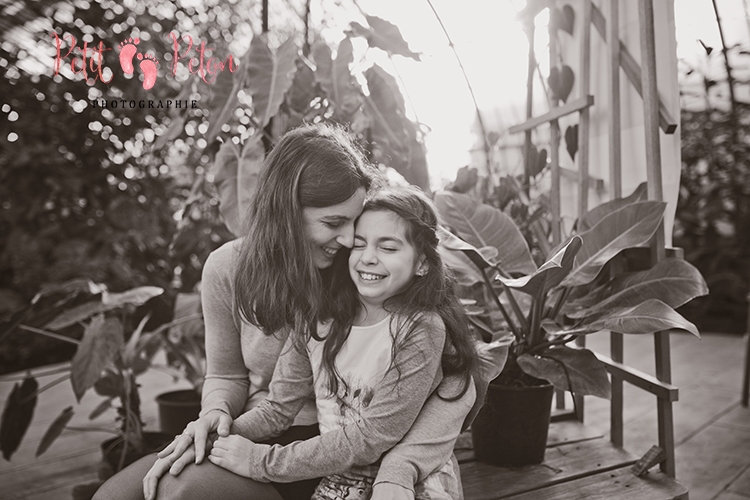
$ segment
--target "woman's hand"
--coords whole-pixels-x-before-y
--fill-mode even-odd
[[[213,444],[208,459],[212,463],[241,476],[251,478],[250,473],[250,464],[254,457],[252,451],[252,447],[257,445],[251,441],[239,435],[235,434],[227,437],[219,437]]]
[[[228,414],[220,410],[211,410],[197,420],[188,424],[183,434],[176,437],[174,441],[158,454],[159,459],[170,457],[171,463],[175,465],[180,464],[175,475],[190,461],[194,459],[195,464],[200,464],[205,456],[206,447],[211,433],[217,433],[220,437],[229,435],[232,419]],[[188,460],[184,459],[185,452],[192,448],[195,454]]]
[[[172,464],[169,458],[158,458],[157,460],[142,480],[143,491],[145,500],[155,500],[159,479],[171,468]],[[189,451],[183,455],[192,455],[192,451]]]

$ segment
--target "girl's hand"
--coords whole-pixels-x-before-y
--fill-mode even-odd
[[[208,460],[214,464],[241,476],[251,478],[250,473],[250,463],[253,458],[252,449],[256,445],[251,441],[239,435],[234,434],[227,437],[220,437],[214,442],[209,455]]]
[[[414,500],[415,496],[413,491],[395,483],[383,482],[374,485],[371,500]],[[147,498],[146,500],[151,500]]]
[[[176,437],[174,441],[158,454],[158,458],[165,458],[171,456],[172,463],[176,463],[189,448],[193,448],[191,445],[194,444],[194,455],[195,464],[200,464],[205,455],[206,446],[209,441],[209,435],[214,432],[221,436],[228,436],[232,422],[232,418],[226,413],[220,410],[213,410],[200,417],[199,419],[188,424],[183,434]],[[181,464],[185,460],[180,460]],[[184,464],[179,469],[181,470]]]

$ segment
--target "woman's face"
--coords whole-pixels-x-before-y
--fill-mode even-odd
[[[306,234],[313,247],[313,260],[317,268],[322,269],[332,265],[335,254],[343,247],[352,248],[354,237],[354,221],[362,212],[366,194],[366,190],[361,186],[348,200],[333,206],[317,208],[313,207],[303,208],[303,222]]]

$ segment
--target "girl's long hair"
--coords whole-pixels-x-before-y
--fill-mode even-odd
[[[255,197],[245,218],[246,234],[241,245],[239,261],[235,279],[235,306],[245,320],[257,326],[268,335],[285,328],[301,331],[316,327],[323,297],[323,278],[313,262],[313,247],[307,238],[303,220],[303,208],[332,206],[347,201],[360,187],[369,190],[377,172],[367,164],[361,151],[347,133],[340,128],[322,124],[302,126],[285,134],[266,158]]]
[[[397,214],[406,224],[408,242],[415,248],[417,255],[423,255],[428,269],[426,275],[413,277],[402,292],[388,299],[384,304],[385,309],[392,314],[390,328],[393,339],[392,362],[399,347],[410,340],[410,332],[423,325],[425,313],[437,313],[445,324],[446,340],[442,360],[442,369],[445,376],[458,374],[463,377],[462,390],[455,396],[447,397],[440,395],[443,399],[454,400],[463,396],[471,382],[471,376],[477,368],[477,356],[468,322],[456,293],[454,277],[444,265],[438,251],[437,225],[438,221],[436,208],[426,195],[414,187],[399,188],[385,188],[374,193],[365,204],[364,211],[387,211]],[[349,335],[353,323],[361,305],[356,287],[348,275],[348,250],[345,255],[337,255],[325,304],[321,317],[332,322],[326,336],[323,351],[323,368],[327,377],[328,388],[331,394],[337,394],[341,383],[346,387],[335,366],[335,359]]]

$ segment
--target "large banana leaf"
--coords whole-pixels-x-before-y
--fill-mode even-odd
[[[591,306],[574,310],[570,308],[565,310],[567,316],[576,319],[594,317],[599,317],[614,309],[621,309],[635,306],[649,299],[659,299],[672,308],[677,308],[696,297],[705,295],[709,292],[705,282],[699,271],[684,259],[668,258],[659,262],[653,267],[645,271],[618,276],[610,285],[600,292],[596,290],[591,292],[598,297]]]
[[[484,279],[480,270],[490,266],[489,261],[493,259],[497,256],[497,250],[491,247],[486,247],[483,249],[476,249],[467,244],[471,249],[469,252],[465,251],[446,239],[443,234],[440,234],[440,242],[438,246],[438,251],[444,264],[452,271],[458,283],[464,286],[471,286],[478,283],[483,283]],[[485,261],[487,265],[478,266],[476,262],[477,259]],[[443,231],[462,243],[466,243],[444,230]],[[476,255],[472,258],[468,257],[472,253]]]
[[[122,325],[118,319],[114,318],[104,319],[104,315],[95,316],[85,330],[80,344],[71,363],[71,382],[76,397],[79,402],[87,390],[92,387],[108,364],[114,359],[124,342],[124,337]]]
[[[295,73],[291,87],[287,93],[286,100],[290,111],[303,114],[309,111],[311,103],[316,97],[317,93],[315,84],[316,80],[314,72],[310,62],[304,58],[299,58],[296,63],[297,69]]]
[[[371,130],[371,139],[374,144],[373,151],[378,161],[397,170],[408,182],[429,191],[429,178],[424,147],[418,139],[416,126],[406,116],[404,100],[395,78],[376,64],[365,72],[369,93],[365,98],[367,111],[372,121]]]
[[[647,200],[647,183],[643,182],[638,186],[630,196],[613,200],[602,204],[595,207],[585,214],[580,220],[577,226],[578,233],[583,232],[588,230],[595,226],[600,220],[615,211],[625,206],[638,202]]]
[[[64,311],[46,324],[44,328],[55,331],[78,323],[98,314],[106,312],[127,305],[141,305],[150,299],[163,293],[163,289],[159,287],[147,286],[133,288],[133,289],[120,293],[108,294],[105,289],[102,292],[102,300],[88,302]]]
[[[491,246],[497,248],[501,267],[505,273],[518,273],[526,275],[534,273],[537,269],[532,259],[527,243],[512,219],[496,208],[478,202],[469,196],[449,191],[445,191],[435,194],[435,202],[441,215],[448,226],[452,227],[459,235],[463,239],[475,247],[484,247]]]
[[[568,275],[574,264],[576,255],[580,249],[582,244],[582,238],[576,235],[560,250],[551,258],[546,262],[533,274],[514,279],[510,279],[499,276],[495,278],[501,281],[508,287],[527,294],[533,297],[538,301],[541,301],[548,291],[560,284],[564,278]]]
[[[44,453],[61,434],[70,420],[71,420],[74,415],[73,408],[69,406],[63,410],[47,429],[38,446],[35,456],[38,457]]]
[[[379,48],[391,54],[396,54],[411,58],[417,61],[420,60],[419,54],[414,52],[409,48],[408,44],[403,38],[397,26],[381,18],[369,15],[364,15],[371,28],[365,27],[355,22],[351,23],[352,32],[357,35],[364,37],[367,41],[369,46]]]
[[[332,52],[329,46],[324,42],[319,42],[314,45],[312,51],[314,61],[316,65],[315,78],[321,86],[335,106],[335,116],[342,121],[348,121],[352,115],[362,104],[362,93],[351,72],[350,66],[353,61],[353,49],[351,40],[348,36],[339,45],[336,58],[332,59]]]
[[[605,264],[622,250],[646,244],[651,238],[661,222],[666,204],[662,202],[646,201],[628,205],[613,212],[600,220],[594,227],[580,235],[583,240],[583,245],[578,255],[578,264],[561,284],[564,286],[574,286],[588,284],[594,279]]]
[[[258,182],[263,166],[264,150],[260,134],[256,134],[247,141],[240,152],[240,147],[229,141],[222,145],[216,156],[214,166],[214,180],[220,199],[219,209],[227,228],[236,236],[242,235],[242,221],[247,212],[254,197]]]
[[[9,461],[17,449],[31,422],[37,402],[38,381],[34,378],[28,375],[20,385],[16,383],[6,401],[0,422],[0,449],[4,459]]]
[[[227,72],[220,72],[215,83],[210,86],[211,97],[209,103],[209,125],[205,135],[207,144],[211,145],[218,135],[223,125],[227,122],[238,107],[239,99],[238,93],[245,88],[246,83],[248,76],[246,70],[249,64],[250,54],[250,49],[241,58],[239,70],[233,73]]]
[[[255,36],[251,43],[250,54],[248,59],[246,88],[252,96],[254,115],[260,127],[264,128],[277,113],[287,91],[292,84],[294,74],[296,70],[296,60],[298,56],[298,48],[294,39],[290,38],[279,47],[275,54],[271,51],[264,36]]]
[[[605,368],[592,352],[586,349],[576,349],[563,346],[543,351],[540,356],[525,354],[518,357],[518,363],[522,370],[530,375],[551,382],[557,389],[569,391],[579,395],[592,395],[608,399],[611,397],[611,387]]]
[[[637,305],[624,309],[609,310],[604,316],[593,321],[584,322],[571,328],[562,328],[552,321],[547,320],[542,323],[542,327],[549,333],[557,335],[579,335],[593,333],[605,330],[627,334],[650,334],[669,329],[679,329],[687,331],[698,337],[701,335],[695,326],[665,303],[657,299],[649,299]]]

